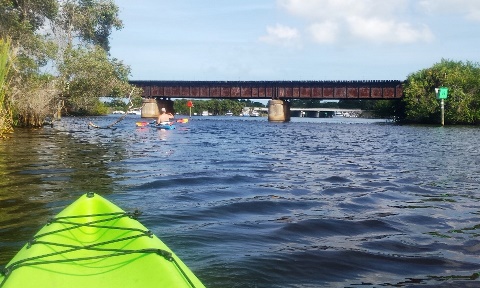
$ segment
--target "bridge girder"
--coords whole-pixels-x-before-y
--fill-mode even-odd
[[[143,89],[142,97],[147,98],[209,98],[232,99],[328,99],[332,100],[351,99],[398,99],[403,97],[402,81],[396,80],[343,81],[171,81],[133,80],[128,83]]]

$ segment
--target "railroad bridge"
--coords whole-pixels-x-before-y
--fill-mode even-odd
[[[290,121],[290,105],[288,100],[295,99],[326,99],[333,100],[350,99],[363,100],[396,99],[403,98],[402,81],[396,80],[341,81],[153,81],[131,80],[131,84],[143,89],[144,104],[142,110],[142,117],[155,117],[159,112],[160,108],[164,107],[169,111],[173,111],[173,103],[170,98],[182,98],[199,99],[203,98],[216,99],[270,99],[268,106],[268,121],[281,122]]]

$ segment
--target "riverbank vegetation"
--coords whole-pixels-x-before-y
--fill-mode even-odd
[[[332,101],[312,100],[301,99],[297,100],[291,100],[291,108],[321,108],[344,109],[359,109],[368,112],[369,117],[386,119],[389,118],[394,118],[395,108],[398,104],[398,101],[380,100],[356,100],[352,99],[344,100]]]
[[[9,81],[8,77],[11,66],[11,59],[14,57],[11,55],[10,44],[11,44],[9,40],[0,39],[0,137],[7,133],[11,131],[12,127],[11,118],[11,109],[9,103],[10,103],[8,98],[9,92],[7,89],[9,88],[8,81]]]
[[[12,126],[39,127],[49,118],[60,117],[61,113],[86,115],[103,113],[99,100],[101,96],[125,96],[130,94],[139,95],[140,91],[136,91],[128,82],[130,68],[117,59],[109,56],[109,38],[113,29],[117,30],[122,28],[122,23],[118,16],[118,8],[112,0],[47,0],[25,1],[3,0],[0,3],[0,37],[2,45],[2,59],[7,59],[7,67],[2,60],[0,74],[2,78],[0,111],[2,119],[0,130],[6,132]]]
[[[374,107],[374,112],[377,117],[388,118],[394,119],[397,123],[410,124],[441,124],[441,103],[436,96],[436,88],[444,87],[448,88],[448,97],[445,101],[445,116],[444,121],[446,125],[480,125],[480,63],[447,60],[443,58],[440,62],[435,64],[431,67],[420,70],[409,75],[403,84],[403,90],[404,98],[395,100],[379,100]]]
[[[446,60],[445,59],[429,68],[423,69],[417,72],[410,74],[404,84],[404,97],[402,100],[395,116],[401,121],[407,123],[440,123],[441,112],[440,101],[436,99],[435,88],[444,87],[448,87],[448,97],[445,101],[445,124],[458,125],[476,125],[480,124],[480,64],[469,62]]]
[[[312,108],[317,107],[358,109],[371,111],[374,117],[394,119],[397,123],[414,124],[440,124],[441,110],[440,101],[436,97],[435,88],[448,87],[448,97],[445,101],[445,125],[480,125],[480,64],[476,63],[448,60],[444,59],[430,67],[413,73],[409,75],[403,85],[404,98],[392,100],[346,100],[323,102],[319,100],[292,100],[292,108]]]
[[[16,126],[39,127],[50,119],[58,119],[63,115],[99,115],[108,113],[109,109],[99,99],[103,96],[140,98],[141,91],[128,84],[130,68],[121,61],[110,56],[110,45],[109,38],[112,31],[121,29],[123,25],[118,16],[119,11],[113,0],[40,0],[30,1],[0,0],[0,137]],[[449,97],[445,101],[445,124],[462,124],[476,125],[480,124],[480,67],[478,63],[444,60],[429,68],[423,69],[409,75],[404,83],[404,98],[400,100],[341,100],[337,102],[322,102],[318,100],[292,100],[292,107],[297,108],[325,107],[370,110],[376,117],[391,118],[403,123],[439,123],[440,115],[440,101],[435,98],[435,87],[448,87]],[[239,116],[244,106],[255,107],[257,103],[246,100],[208,100],[196,102],[191,113],[200,113],[205,110],[220,116],[230,111]],[[190,113],[185,100],[176,100],[174,109],[180,113]]]
[[[228,112],[231,112],[235,115],[241,115],[244,107],[266,107],[259,102],[254,102],[249,100],[213,99],[208,100],[200,100],[194,101],[193,106],[191,110],[192,115],[201,115],[203,111],[207,111],[215,115],[224,115]],[[181,99],[174,101],[174,108],[175,112],[180,114],[189,115],[191,109],[187,105],[188,100],[184,99]]]

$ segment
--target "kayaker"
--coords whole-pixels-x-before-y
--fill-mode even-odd
[[[158,117],[157,121],[157,125],[161,124],[163,125],[170,124],[170,119],[173,119],[174,117],[175,116],[171,113],[167,113],[166,111],[166,108],[161,108],[161,112],[159,116]]]

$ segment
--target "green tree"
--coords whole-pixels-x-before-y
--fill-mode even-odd
[[[60,52],[57,59],[61,93],[68,111],[73,114],[98,114],[105,109],[99,109],[99,96],[126,97],[134,88],[128,84],[128,76],[130,72],[130,68],[117,59],[108,57],[109,45],[109,37],[113,29],[122,29],[122,23],[118,16],[118,7],[111,0],[66,0],[60,6],[59,13],[52,27],[60,47]],[[140,91],[136,91],[133,96],[138,98]]]
[[[55,54],[55,44],[47,39],[49,34],[45,32],[44,25],[54,20],[58,11],[58,4],[57,0],[42,0],[28,1],[0,0],[0,38],[7,39],[12,39],[12,45],[17,51],[16,70],[21,73],[29,73],[36,72],[38,68],[46,64]]]
[[[197,100],[193,101],[192,114],[196,112],[198,116],[204,111],[208,111],[215,115],[225,115],[229,110],[235,115],[240,115],[242,111],[243,107],[245,107],[245,102],[229,99],[211,99],[209,100]],[[187,99],[179,99],[174,101],[174,108],[175,112],[180,114],[189,115],[190,111],[189,107],[187,107]]]
[[[320,99],[313,99],[315,100],[309,99],[294,99],[292,100],[291,101],[291,107],[294,108],[315,108],[322,107],[322,104]]]
[[[436,99],[435,92],[435,88],[446,86],[449,90],[449,96],[445,103],[445,124],[480,124],[480,67],[478,63],[466,62],[458,62],[442,59],[442,61],[429,68],[410,74],[404,84],[404,98],[401,104],[405,106],[405,111],[400,111],[399,118],[411,123],[439,123],[440,115],[440,101]]]
[[[118,8],[112,0],[36,0],[32,1],[18,0],[0,0],[0,38],[4,39],[11,38],[13,49],[18,52],[14,75],[9,83],[11,94],[10,100],[18,125],[33,126],[40,126],[48,114],[58,113],[64,102],[75,113],[95,114],[105,110],[99,104],[98,96],[126,96],[132,89],[127,82],[129,67],[116,59],[108,57],[109,37],[113,29],[122,29],[122,23],[118,16]],[[44,74],[41,69],[47,63],[57,68],[53,75]],[[94,80],[93,73],[97,73]]]
[[[28,31],[31,33],[36,31],[43,26],[47,19],[53,19],[56,15],[58,11],[58,2],[55,0],[18,1],[14,0],[0,0],[0,27],[2,28],[0,33],[9,35],[10,36],[15,36],[15,41],[21,38]]]
[[[113,100],[106,102],[105,105],[109,107],[113,110],[127,111],[128,105],[124,100],[120,99],[113,99]]]
[[[32,75],[14,78],[15,83],[12,95],[12,101],[14,112],[14,118],[17,126],[35,127],[39,127],[43,125],[47,117],[51,115],[54,108],[55,102],[54,100],[59,92],[51,75],[45,74],[32,74]]]
[[[249,100],[240,100],[240,102],[244,103],[244,107],[260,107],[262,108],[267,107],[265,105],[260,102]]]
[[[109,58],[106,51],[98,45],[91,48],[80,48],[67,50],[63,62],[60,63],[59,68],[63,83],[62,87],[63,89],[62,95],[66,101],[67,110],[73,114],[96,114],[99,98],[102,96],[123,97],[129,93],[132,88],[128,83],[129,67],[124,65],[121,61]]]
[[[12,128],[12,121],[11,108],[9,96],[9,88],[8,82],[11,68],[12,64],[12,59],[14,59],[11,49],[11,41],[7,40],[6,41],[0,38],[0,137],[3,137],[5,133],[10,132]]]
[[[378,100],[366,100],[346,99],[341,99],[343,100],[339,100],[338,105],[339,108],[351,109],[372,110],[373,110]]]
[[[13,68],[10,73],[7,90],[8,106],[2,107],[0,113],[4,114],[8,113],[10,118],[20,125],[25,125],[24,120],[38,127],[40,121],[30,121],[32,118],[41,117],[44,111],[42,106],[49,105],[50,92],[51,85],[45,85],[45,79],[49,77],[41,73],[39,69],[43,66],[55,55],[56,49],[56,45],[47,39],[47,32],[39,33],[39,31],[44,31],[45,24],[54,19],[58,10],[58,3],[54,0],[20,1],[8,0],[0,0],[0,38],[5,39],[12,39],[11,44],[11,49],[16,56]],[[18,115],[23,112],[25,107],[31,107],[28,110],[28,115]],[[44,104],[36,105],[40,102],[44,102]],[[42,111],[33,111],[38,108]]]
[[[122,29],[123,25],[118,15],[119,9],[112,0],[65,0],[60,6],[59,13],[54,22],[53,30],[59,38],[63,38],[62,43],[67,48],[73,46],[74,38],[81,43],[100,46],[106,51],[110,50],[109,42],[109,38],[113,28],[117,30]]]
[[[394,116],[403,113],[403,106],[401,100],[397,99],[394,100],[376,100],[372,109],[373,113],[373,116],[377,118],[390,119],[400,120]]]

